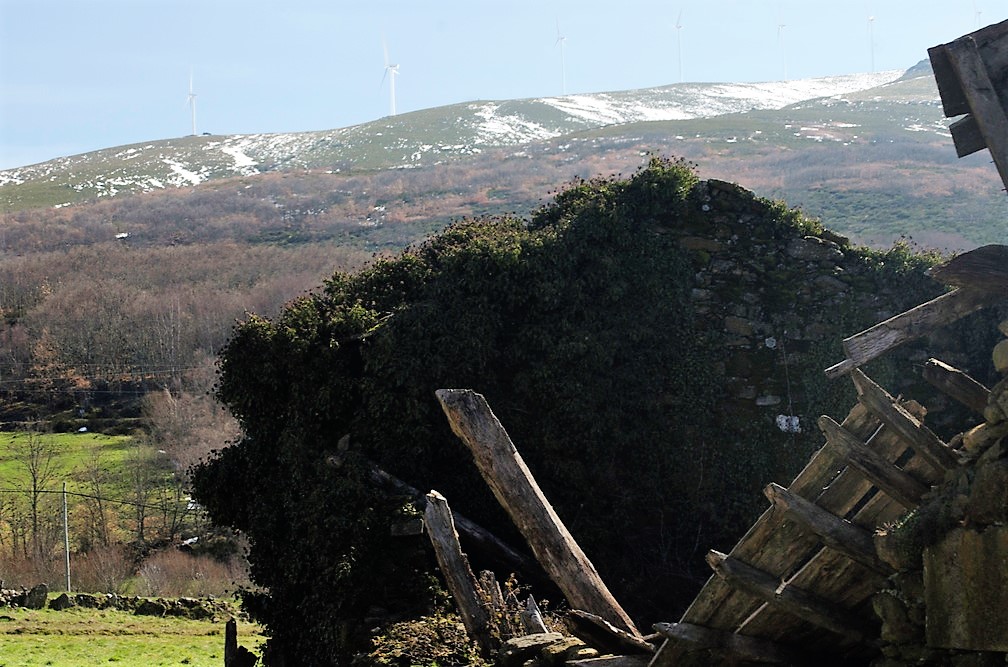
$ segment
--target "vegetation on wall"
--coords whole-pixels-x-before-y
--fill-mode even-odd
[[[222,355],[219,395],[240,421],[244,436],[195,470],[195,493],[216,520],[250,535],[252,577],[270,593],[247,596],[251,612],[270,628],[273,655],[296,655],[298,664],[325,664],[360,645],[357,622],[376,606],[389,610],[422,607],[432,594],[423,540],[390,536],[408,499],[386,495],[368,482],[367,471],[372,462],[420,489],[439,489],[455,508],[511,540],[514,533],[450,430],[433,394],[440,387],[467,387],[484,393],[555,507],[625,606],[640,620],[673,619],[707,576],[701,557],[709,546],[729,547],[760,508],[758,489],[769,480],[787,478],[821,442],[813,432],[783,433],[768,416],[728,395],[730,333],[709,325],[697,307],[695,282],[712,264],[710,253],[682,243],[682,229],[705,229],[720,204],[685,162],[655,159],[633,176],[576,181],[526,220],[510,217],[463,220],[422,244],[355,274],[336,273],[321,290],[290,303],[274,321],[254,316],[237,328]],[[789,279],[764,285],[768,321],[799,323],[812,312],[828,345],[799,344],[782,360],[781,350],[753,351],[759,372],[788,390],[821,383],[821,369],[840,358],[838,339],[877,320],[877,311],[858,313],[854,296],[876,300],[881,308],[905,309],[940,291],[921,274],[927,263],[897,249],[883,254],[843,248],[863,288],[822,299],[796,283],[811,264],[787,260],[780,250],[791,241],[823,232],[820,224],[784,207],[739,192],[726,205],[770,240],[764,250],[738,251],[746,261],[767,263],[766,275]],[[850,405],[850,390],[839,383],[802,394],[794,407],[810,425],[825,406]],[[729,272],[723,298],[747,298]]]

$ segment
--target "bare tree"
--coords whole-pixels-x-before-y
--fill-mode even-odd
[[[145,544],[146,536],[147,505],[155,484],[156,479],[149,441],[145,434],[139,434],[133,438],[133,443],[127,455],[126,464],[132,492],[132,501],[134,508],[135,529],[136,541],[141,544]]]
[[[85,506],[89,514],[90,541],[92,545],[103,547],[108,546],[110,542],[108,513],[104,497],[106,488],[111,476],[109,469],[105,466],[100,447],[93,447],[85,464],[84,476],[90,497],[86,499]]]
[[[50,488],[57,477],[59,470],[56,464],[56,448],[52,440],[43,436],[38,430],[32,429],[20,437],[12,437],[9,445],[13,459],[18,462],[25,475],[14,484],[28,496],[28,515],[32,556],[40,559],[49,554],[55,542],[56,534],[55,525],[57,523],[49,510],[54,506],[47,494],[54,490]]]

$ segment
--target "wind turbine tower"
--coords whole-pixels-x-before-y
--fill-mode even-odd
[[[399,72],[399,65],[390,63],[389,61],[387,45],[383,41],[384,59],[385,65],[383,79],[383,84],[386,77],[389,79],[390,103],[390,115],[395,117],[396,113],[395,79]]]
[[[557,22],[557,38],[555,46],[559,46],[560,50],[561,60],[562,88],[562,93],[565,97],[567,93],[566,88],[566,78],[565,55],[565,47],[566,37],[561,34],[558,19]]]
[[[683,74],[682,49],[681,38],[681,31],[682,27],[681,20],[683,11],[681,8],[675,25],[677,40],[678,59],[679,77],[680,84],[684,81]]]
[[[784,40],[784,28],[786,28],[786,24],[778,24],[778,34],[777,32],[778,41],[781,57],[783,73],[783,80],[788,81],[787,62]]]
[[[975,0],[972,2],[973,5],[975,21],[975,27],[978,31],[981,27],[981,18],[982,12],[977,6]]]
[[[187,98],[187,103],[190,107],[191,113],[192,135],[197,136],[196,119],[196,96],[193,85],[193,75],[191,70],[189,85],[189,90]]]
[[[875,17],[871,14],[868,18],[868,28],[870,52],[870,58],[871,72],[875,73],[874,43],[874,33],[873,28]]]

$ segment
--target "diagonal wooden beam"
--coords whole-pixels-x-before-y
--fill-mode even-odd
[[[786,585],[775,576],[725,554],[712,550],[706,556],[707,561],[717,575],[721,577],[731,586],[763,600],[769,604],[801,619],[836,633],[855,642],[863,644],[871,641],[873,634],[860,619],[849,612],[796,587]]]
[[[923,373],[924,379],[944,393],[982,417],[990,396],[990,390],[965,373],[935,358],[930,358],[925,366]]]
[[[818,536],[824,545],[841,553],[872,570],[887,576],[893,573],[891,568],[879,559],[876,553],[872,535],[866,530],[834,515],[812,502],[792,493],[774,482],[764,488],[764,493],[775,506],[785,512],[787,516],[810,532]]]
[[[847,373],[901,344],[925,335],[939,327],[953,322],[998,300],[999,296],[986,291],[967,288],[958,288],[944,294],[843,340],[843,346],[847,359],[825,370],[827,377],[834,378]]]
[[[902,438],[930,465],[938,471],[945,471],[959,466],[958,458],[953,450],[927,427],[898,404],[897,400],[867,376],[859,369],[855,369],[850,374],[861,402]]]
[[[917,506],[929,487],[885,459],[829,417],[824,415],[818,420],[818,424],[827,440],[827,444],[835,448],[851,467],[855,468],[873,484],[896,501],[909,509]]]

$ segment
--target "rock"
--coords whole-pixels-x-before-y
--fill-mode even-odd
[[[47,585],[43,583],[36,586],[29,591],[25,598],[23,605],[25,608],[38,610],[44,608],[46,604],[48,593],[48,589]]]
[[[548,633],[538,633],[510,639],[501,647],[498,658],[498,664],[502,667],[520,667],[528,660],[536,657],[542,649],[552,644],[562,641],[565,637],[560,633],[550,632]]]
[[[886,642],[899,645],[919,642],[923,630],[910,621],[905,604],[891,591],[882,591],[873,597],[872,601],[873,609],[882,622],[881,639]]]
[[[835,243],[812,236],[806,236],[800,239],[796,238],[790,241],[785,252],[794,259],[805,261],[832,261],[844,258],[843,254]]]
[[[989,526],[982,532],[964,529],[954,529],[940,542],[924,549],[925,594],[927,611],[926,642],[929,647],[981,651],[995,651],[1008,652],[1008,614],[1000,613],[1008,607],[1008,579],[1004,575],[1008,562],[1008,526]]]
[[[92,594],[80,593],[74,596],[73,598],[75,605],[86,608],[100,608],[104,599]]]
[[[134,613],[136,615],[155,616],[162,617],[166,615],[167,609],[166,605],[160,601],[156,600],[142,600],[136,607]]]
[[[75,606],[74,602],[66,592],[65,592],[49,602],[49,608],[59,612]]]
[[[992,354],[993,361],[995,368],[999,373],[1008,374],[1008,340],[1002,340],[995,347]]]
[[[969,452],[975,454],[981,453],[996,441],[1008,434],[1008,421],[1004,421],[996,424],[981,424],[963,434],[963,447]]]
[[[1008,522],[1008,458],[982,465],[977,465],[968,498],[963,512],[972,524],[983,526]],[[1000,447],[992,447],[990,451]],[[1005,560],[1008,562],[1008,553]]]
[[[540,663],[546,667],[559,667],[570,660],[578,660],[598,657],[598,651],[588,646],[577,637],[565,637],[560,641],[545,647],[539,653]]]
[[[724,329],[730,333],[741,336],[751,336],[753,333],[753,328],[751,323],[747,320],[743,318],[734,316],[727,316],[724,321]]]

